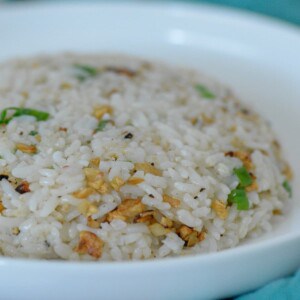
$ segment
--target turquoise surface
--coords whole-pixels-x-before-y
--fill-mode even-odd
[[[281,19],[290,22],[300,25],[300,0],[194,0],[193,3],[201,2],[219,4],[248,10],[260,13]]]
[[[265,300],[263,299],[270,300],[296,300],[300,299],[300,271],[294,275],[294,276],[278,280],[252,293],[238,297],[237,300]]]
[[[232,7],[248,10],[263,14],[274,17],[296,24],[300,25],[300,0],[176,0],[176,2],[209,3],[217,4]],[[26,2],[26,0],[5,0],[8,2]],[[60,0],[37,0],[34,2],[43,1],[53,2],[52,1],[60,2]],[[150,2],[153,0],[137,0],[137,2]],[[106,1],[110,2],[115,0],[91,0],[94,1]],[[175,0],[159,0],[162,1],[167,1],[171,2]],[[74,0],[78,2],[86,0],[84,0]],[[73,0],[62,0],[65,1],[75,1]],[[123,1],[119,0],[117,1]]]

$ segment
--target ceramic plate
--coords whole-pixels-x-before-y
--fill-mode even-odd
[[[63,51],[127,53],[185,66],[192,66],[230,86],[243,100],[248,102],[271,122],[283,145],[287,156],[295,171],[293,205],[290,214],[269,234],[235,248],[218,253],[153,261],[114,263],[82,263],[51,261],[36,261],[0,258],[1,299],[195,299],[200,299],[228,297],[252,290],[270,281],[293,272],[300,264],[300,209],[299,205],[300,187],[299,177],[300,161],[300,141],[299,137],[300,121],[300,30],[287,25],[257,16],[215,7],[173,4],[101,3],[83,4],[37,4],[8,6],[0,5],[0,60],[20,56]]]

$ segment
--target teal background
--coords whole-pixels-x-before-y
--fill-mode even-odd
[[[200,2],[218,4],[239,8],[252,11],[263,14],[278,18],[295,24],[300,25],[300,0],[201,0],[193,0],[195,1],[190,1],[195,3]]]
[[[174,0],[160,0],[161,2],[165,1],[172,2],[201,3],[209,3],[238,8],[245,10],[251,11],[270,16],[284,20],[295,24],[300,25],[300,0]],[[26,2],[26,0],[5,0],[8,2]],[[35,0],[35,2],[42,1],[61,1],[59,0]],[[151,0],[137,0],[137,2],[151,2]],[[81,1],[83,2],[87,0],[66,0],[69,1]],[[109,2],[114,0],[94,0],[97,1],[107,1]]]

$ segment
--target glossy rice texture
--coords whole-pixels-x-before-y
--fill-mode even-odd
[[[181,255],[207,253],[237,246],[245,239],[256,237],[272,229],[272,223],[284,210],[288,202],[287,180],[291,180],[291,172],[282,157],[280,147],[268,123],[257,114],[236,99],[229,89],[196,72],[131,57],[64,54],[55,56],[43,56],[5,62],[0,67],[0,167],[0,250],[4,256],[75,260],[139,260]]]

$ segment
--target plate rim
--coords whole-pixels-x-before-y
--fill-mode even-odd
[[[180,0],[175,0],[171,2],[167,1],[155,0],[151,1],[141,2],[138,0],[114,0],[111,2],[107,2],[104,0],[88,0],[84,2],[77,0],[70,1],[66,0],[54,1],[37,2],[33,0],[26,2],[0,3],[0,14],[20,12],[33,12],[33,10],[46,9],[44,8],[55,10],[62,9],[85,9],[93,7],[97,7],[114,8],[118,7],[124,9],[129,9],[129,5],[131,7],[142,9],[156,9],[158,8],[178,10],[183,9],[185,13],[198,14],[200,9],[205,10],[209,13],[214,12],[223,15],[229,15],[249,23],[254,23],[261,22],[260,26],[266,25],[266,27],[273,26],[272,30],[279,29],[288,31],[289,34],[293,33],[300,38],[300,26],[291,22],[265,14],[236,7],[232,7],[225,5],[214,3],[208,3],[202,2],[198,3],[192,2],[183,2]]]
[[[94,7],[101,7],[113,9],[129,9],[133,8],[144,9],[162,9],[166,12],[171,11],[171,13],[188,14],[196,15],[206,13],[210,14],[216,13],[223,18],[234,20],[238,23],[240,22],[253,26],[261,26],[263,30],[269,29],[276,34],[286,34],[295,40],[300,50],[300,27],[282,20],[269,16],[265,16],[258,13],[246,11],[242,9],[228,7],[214,4],[194,3],[185,3],[177,1],[173,2],[164,2],[156,1],[143,3],[136,1],[122,1],[121,0],[108,3],[100,1],[75,2],[59,1],[48,2],[10,3],[0,3],[0,15],[20,13],[29,13],[33,14],[37,12],[41,9],[51,9],[50,14],[59,9],[73,10],[82,9],[90,9]],[[79,266],[92,269],[98,268],[99,264],[106,269],[113,268],[118,264],[118,268],[139,267],[151,264],[154,267],[159,267],[163,264],[167,266],[182,263],[200,263],[204,261],[225,260],[235,256],[236,254],[243,255],[255,252],[266,251],[275,247],[283,243],[291,242],[300,239],[300,228],[298,232],[286,233],[278,237],[270,238],[266,240],[260,240],[247,245],[240,245],[233,248],[227,249],[217,252],[174,257],[145,260],[131,261],[100,261],[97,263],[82,261],[51,260],[27,258],[16,258],[0,256],[0,266],[19,264],[26,266],[31,264],[38,265],[45,267],[49,266],[57,268]]]

